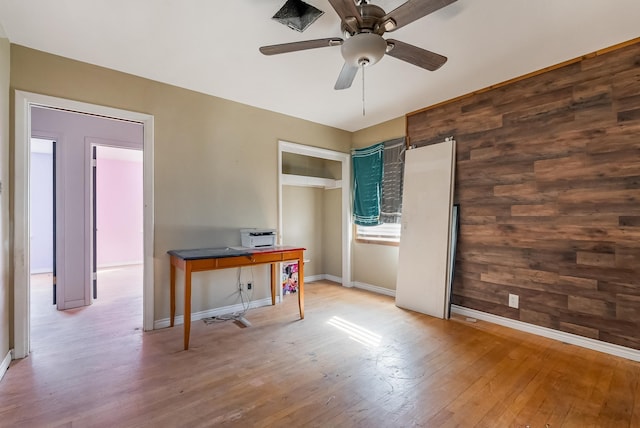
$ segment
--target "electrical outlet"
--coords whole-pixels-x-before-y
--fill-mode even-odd
[[[252,282],[247,282],[247,290],[252,290],[252,286],[253,286]]]
[[[512,308],[519,308],[519,296],[514,294],[509,294],[509,297],[508,306]]]

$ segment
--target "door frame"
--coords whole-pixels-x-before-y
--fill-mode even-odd
[[[154,215],[154,173],[153,169],[154,119],[152,115],[39,94],[15,90],[15,125],[13,191],[14,202],[13,213],[14,228],[13,251],[14,328],[14,342],[13,359],[25,358],[30,353],[30,241],[30,214],[29,191],[30,185],[31,107],[35,106],[65,110],[137,122],[142,124],[144,129],[143,156],[143,223],[144,246],[143,289],[143,327],[144,331],[153,330],[154,316],[154,280],[153,275]]]
[[[278,243],[282,244],[283,222],[283,204],[282,200],[283,186],[292,185],[310,187],[341,188],[341,200],[342,204],[341,213],[342,258],[341,281],[343,286],[349,287],[353,286],[351,274],[351,245],[352,241],[351,212],[351,188],[350,184],[351,170],[351,154],[279,140],[278,147]],[[341,162],[341,180],[328,180],[311,177],[291,176],[282,172],[282,163],[283,153],[291,153],[335,161]],[[282,292],[282,286],[279,291]]]

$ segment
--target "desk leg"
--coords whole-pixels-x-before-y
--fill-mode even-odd
[[[276,263],[271,263],[270,267],[271,269],[271,293],[272,305],[275,305],[276,303]]]
[[[184,289],[185,293],[184,302],[184,311],[183,315],[184,319],[184,350],[188,350],[189,346],[190,333],[191,315],[191,276],[192,270],[190,261],[186,261],[185,266],[185,281]]]
[[[302,255],[298,260],[298,297],[300,316],[301,319],[304,319],[304,260]]]
[[[170,326],[173,327],[175,318],[176,306],[176,295],[175,288],[176,270],[175,266],[171,260],[170,271]]]

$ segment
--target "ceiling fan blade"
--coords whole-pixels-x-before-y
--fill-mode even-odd
[[[339,38],[327,38],[323,39],[319,39],[296,42],[259,47],[260,52],[265,55],[273,55],[304,50],[324,47],[337,46],[341,45],[343,43],[343,39]]]
[[[357,32],[359,27],[362,23],[362,17],[354,1],[355,0],[329,0],[329,2],[339,16],[341,20],[349,29],[353,33]]]
[[[333,89],[339,90],[346,89],[350,87],[359,69],[360,68],[352,66],[347,63],[345,63],[339,75],[335,85]]]
[[[438,54],[394,39],[387,39],[388,49],[386,53],[391,56],[410,63],[417,66],[431,71],[435,71],[443,65],[447,61],[447,57]]]
[[[408,0],[408,1],[395,9],[380,19],[379,22],[383,24],[391,19],[395,25],[385,25],[387,31],[393,31],[436,11],[458,0]]]

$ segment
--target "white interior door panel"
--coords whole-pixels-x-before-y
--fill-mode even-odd
[[[449,295],[449,265],[450,225],[453,200],[453,185],[455,169],[455,140],[451,139],[444,142],[407,151],[405,162],[402,223],[396,291],[396,306],[442,318],[448,317]]]

